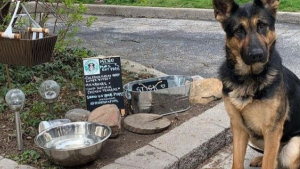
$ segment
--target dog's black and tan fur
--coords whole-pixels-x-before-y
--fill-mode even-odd
[[[281,59],[275,48],[276,37],[275,28],[275,22],[276,12],[279,5],[279,0],[254,0],[253,3],[240,6],[232,0],[213,0],[215,17],[221,24],[226,34],[226,42],[225,46],[226,56],[226,60],[220,68],[220,78],[223,84],[224,103],[230,119],[233,136],[233,169],[244,168],[244,158],[248,141],[264,151],[264,156],[255,158],[250,165],[253,166],[260,166],[264,169],[283,168],[297,169],[300,168],[300,81],[292,72],[282,65]]]

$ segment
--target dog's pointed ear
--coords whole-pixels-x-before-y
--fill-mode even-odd
[[[213,0],[214,13],[216,20],[217,20],[223,24],[228,18],[232,12],[234,12],[239,6],[233,1],[235,0]]]
[[[259,6],[269,9],[274,16],[276,15],[277,10],[279,6],[279,1],[281,0],[254,0],[254,5],[255,3],[258,7]]]

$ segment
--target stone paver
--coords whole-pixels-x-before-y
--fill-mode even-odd
[[[154,147],[148,145],[133,152],[127,155],[116,160],[115,159],[115,163],[120,164],[127,166],[140,167],[138,168],[149,169],[161,169],[165,168],[176,169],[178,164],[177,163],[178,159],[174,156],[164,151]]]
[[[16,167],[17,166],[19,165],[14,161],[6,158],[5,158],[1,160],[0,161],[0,169],[12,169]]]

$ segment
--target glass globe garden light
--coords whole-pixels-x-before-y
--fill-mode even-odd
[[[39,93],[43,99],[50,100],[56,99],[58,97],[60,90],[60,86],[57,84],[58,83],[52,80],[47,80],[45,81],[41,84],[39,89]]]
[[[5,99],[11,110],[16,111],[18,111],[22,109],[24,105],[25,101],[25,95],[21,90],[17,89],[12,89],[10,90],[9,90],[5,97]]]
[[[60,86],[55,81],[51,80],[46,80],[40,85],[39,90],[39,92],[40,96],[44,99],[42,100],[48,104],[49,104],[49,112],[52,113],[53,113],[53,104],[56,100],[59,94],[60,90]]]
[[[12,89],[10,90],[9,90],[5,97],[5,99],[9,107],[12,111],[15,111],[15,120],[16,126],[17,138],[18,150],[23,150],[23,143],[21,126],[20,115],[19,111],[23,108],[25,101],[25,95],[21,90],[17,89]]]

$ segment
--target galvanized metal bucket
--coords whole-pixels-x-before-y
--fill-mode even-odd
[[[191,84],[193,80],[190,76],[178,75],[169,75],[171,76],[166,76],[133,81],[124,85],[123,88],[124,88],[125,96],[129,103],[133,113],[151,113],[155,114],[166,115],[185,111],[189,109],[190,107],[189,97],[190,93]]]

